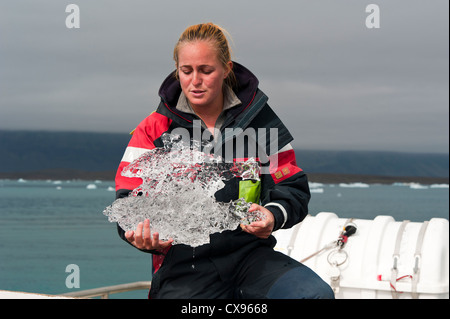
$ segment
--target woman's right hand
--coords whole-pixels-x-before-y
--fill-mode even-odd
[[[156,231],[151,237],[150,226],[150,222],[147,218],[143,223],[139,223],[135,231],[129,231],[125,232],[125,236],[128,241],[134,246],[139,249],[148,250],[161,250],[165,249],[171,245],[173,241],[173,238],[166,241],[159,240],[159,235]]]

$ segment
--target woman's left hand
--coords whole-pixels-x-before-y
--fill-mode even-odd
[[[268,238],[271,234],[273,230],[274,226],[274,216],[269,210],[264,207],[254,203],[250,206],[249,212],[257,211],[258,210],[265,214],[266,218],[263,220],[253,222],[249,225],[245,225],[241,224],[242,230],[249,233],[254,235],[260,238]]]

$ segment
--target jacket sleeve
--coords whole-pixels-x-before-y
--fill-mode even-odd
[[[261,204],[273,213],[275,220],[274,231],[283,228],[289,228],[302,221],[306,216],[308,212],[308,204],[311,197],[307,177],[303,170],[297,166],[296,161],[295,154],[290,144],[288,144],[277,153],[269,156],[270,165],[268,173],[262,175],[262,193]]]
[[[168,128],[171,122],[168,118],[158,113],[154,112],[140,123],[135,129],[122,158],[117,171],[115,179],[116,189],[116,199],[127,197],[131,191],[142,184],[142,179],[137,177],[126,177],[121,175],[123,169],[136,159],[145,153],[155,148],[155,140],[159,138]],[[117,224],[118,235],[125,241],[129,243],[125,236],[125,231]],[[154,251],[142,250],[143,252],[158,253]]]

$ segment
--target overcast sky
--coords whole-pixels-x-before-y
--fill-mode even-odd
[[[227,28],[233,39],[234,60],[246,66],[258,76],[261,88],[269,97],[269,103],[295,137],[294,147],[308,149],[375,150],[449,153],[449,33],[449,1],[445,0],[307,0],[229,0],[225,1],[75,0],[0,0],[0,129],[59,130],[110,132],[129,132],[159,104],[158,89],[163,79],[174,69],[173,48],[181,32],[189,25],[211,21]],[[66,6],[71,3],[78,4],[80,11],[80,28],[66,28]],[[365,11],[368,4],[378,4],[380,28],[367,28],[366,18],[373,13]]]

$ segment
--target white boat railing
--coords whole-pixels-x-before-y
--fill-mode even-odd
[[[139,290],[150,289],[151,285],[151,281],[140,281],[138,282],[128,283],[97,288],[61,294],[61,296],[73,297],[80,298],[86,298],[101,297],[101,299],[108,299],[110,294],[120,293],[130,291]]]

